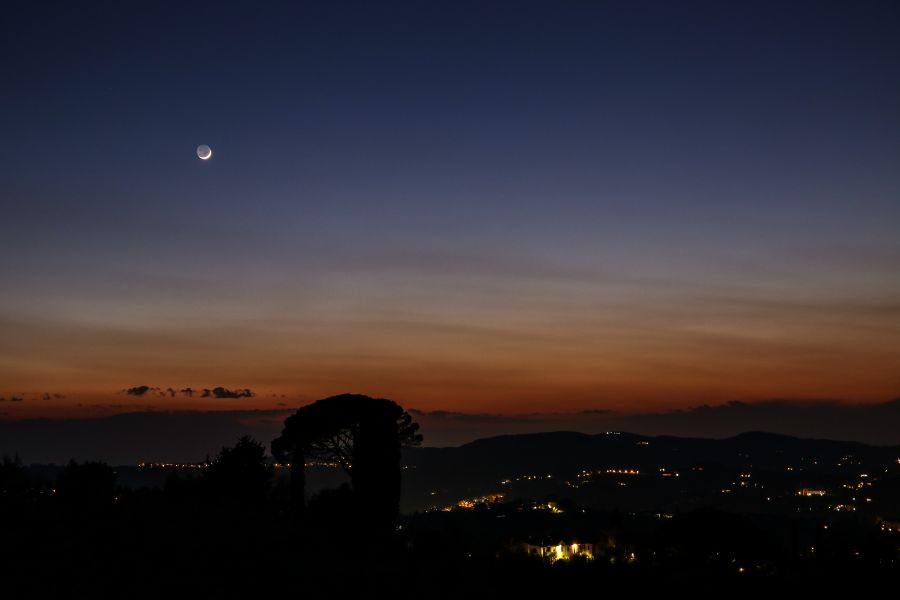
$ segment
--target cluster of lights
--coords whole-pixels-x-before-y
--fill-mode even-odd
[[[188,469],[204,469],[209,467],[209,463],[168,463],[146,462],[141,462],[137,464],[140,469],[163,469],[167,468]]]
[[[532,474],[519,476],[511,479],[510,478],[504,479],[499,482],[502,485],[508,485],[515,481],[533,481],[545,479],[551,479],[552,475],[548,474],[544,475],[533,475]]]
[[[548,511],[554,514],[562,514],[564,511],[558,507],[556,503],[552,501],[541,503],[533,503],[531,506],[532,510],[539,510]]]
[[[540,546],[535,549],[540,556],[549,562],[566,561],[576,557],[593,560],[593,544],[567,543],[560,543],[552,546]]]
[[[881,531],[892,532],[900,532],[900,521],[881,521]]]
[[[315,467],[326,468],[336,468],[340,467],[340,464],[336,462],[330,461],[313,460],[304,462],[304,467],[307,468]],[[283,463],[275,462],[271,464],[275,469],[291,468],[292,463],[288,462]]]
[[[311,467],[337,468],[341,466],[338,462],[330,461],[312,460],[314,461],[305,461],[304,466],[308,468]]]
[[[576,476],[579,478],[588,478],[595,474],[602,475],[639,475],[640,471],[636,469],[624,468],[620,469],[612,468],[603,470],[599,469],[595,470],[588,470],[586,469],[579,472]],[[663,472],[665,469],[661,469]]]
[[[852,490],[860,490],[866,487],[871,487],[872,483],[868,481],[864,482],[858,482],[854,484],[843,484],[844,488]]]
[[[621,475],[638,475],[641,471],[634,469],[607,469],[604,474]]]
[[[862,463],[858,460],[854,460],[855,457],[852,455],[846,455],[841,458],[837,465],[838,467],[842,467],[848,465],[848,464],[853,465],[858,465]]]
[[[479,505],[487,505],[494,504],[503,500],[505,494],[499,493],[495,493],[473,498],[466,498],[459,500],[455,505],[445,506],[440,510],[444,512],[449,512],[455,509],[472,509]]]

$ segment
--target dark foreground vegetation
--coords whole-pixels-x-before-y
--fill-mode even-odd
[[[0,471],[2,588],[17,597],[152,597],[194,594],[211,597],[278,595],[336,597],[364,594],[398,598],[530,597],[587,591],[593,594],[689,591],[730,595],[765,590],[805,593],[846,589],[860,593],[897,580],[900,537],[889,522],[878,523],[858,514],[842,514],[825,520],[814,514],[739,514],[715,508],[692,508],[676,515],[590,507],[564,497],[524,500],[492,497],[398,517],[401,447],[419,443],[415,425],[396,404],[358,397],[338,397],[301,409],[273,444],[279,468],[262,445],[247,437],[222,451],[194,475],[172,474],[160,488],[128,488],[118,485],[116,471],[101,462],[71,463],[50,480],[35,475],[15,459],[4,459]],[[303,466],[314,461],[335,461],[348,471],[346,484],[308,494]]]

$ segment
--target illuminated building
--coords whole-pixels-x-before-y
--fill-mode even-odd
[[[536,556],[550,562],[555,562],[559,560],[570,560],[573,558],[578,557],[589,560],[594,559],[594,544],[590,543],[568,542],[560,541],[556,544],[540,545],[528,543],[524,543],[519,546],[520,550],[531,556]]]

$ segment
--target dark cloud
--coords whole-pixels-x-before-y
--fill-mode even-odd
[[[201,397],[210,397],[223,399],[246,398],[256,396],[249,388],[243,388],[231,389],[220,386],[198,390],[190,387],[186,387],[178,389],[171,387],[164,388],[144,385],[129,388],[123,391],[127,394],[134,396],[143,396],[148,394],[163,397],[169,397],[173,398],[180,394],[189,397],[193,397],[195,393],[200,393]]]
[[[254,395],[250,389],[238,389],[232,390],[222,387],[216,387],[212,389],[212,396],[219,398],[234,398],[253,397]],[[204,396],[206,396],[208,390],[204,390]]]
[[[142,396],[152,391],[158,391],[159,388],[145,385],[135,386],[136,387],[127,388],[125,391],[126,394],[134,396]]]
[[[205,388],[202,391],[201,397],[213,397],[221,399],[231,399],[248,397],[253,397],[254,393],[249,389],[238,389],[232,390],[220,386],[211,389]]]

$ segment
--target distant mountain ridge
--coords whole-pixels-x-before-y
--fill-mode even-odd
[[[625,415],[610,411],[587,411],[580,413],[556,413],[510,416],[411,410],[422,429],[429,446],[467,447],[470,440],[501,439],[506,435],[528,435],[543,432],[577,431],[587,435],[608,430],[629,431],[648,436],[664,434],[681,438],[702,438],[732,436],[739,441],[744,431],[769,432],[806,439],[854,440],[872,444],[900,444],[900,398],[881,403],[855,404],[832,402],[772,400],[753,402],[735,402],[655,413]],[[18,453],[26,463],[63,463],[72,458],[79,460],[102,460],[112,464],[135,464],[142,461],[163,462],[195,462],[248,434],[266,444],[279,434],[284,420],[295,409],[199,411],[181,410],[132,412],[92,418],[66,419],[37,418],[20,420],[0,419],[0,455]]]
[[[480,439],[457,447],[437,448],[411,448],[405,450],[404,458],[411,465],[438,463],[445,460],[484,462],[489,457],[492,464],[528,464],[533,468],[590,467],[581,463],[592,460],[611,460],[610,452],[615,452],[615,460],[640,464],[668,462],[681,467],[694,462],[720,462],[724,465],[732,466],[744,461],[740,452],[752,452],[758,465],[763,467],[769,457],[777,456],[779,464],[785,460],[816,456],[822,460],[837,460],[850,453],[861,457],[882,458],[886,456],[900,456],[900,446],[872,446],[860,442],[798,437],[766,432],[747,432],[724,439],[671,436],[648,436],[624,432],[611,432],[592,434],[568,431],[551,432],[502,435]]]

